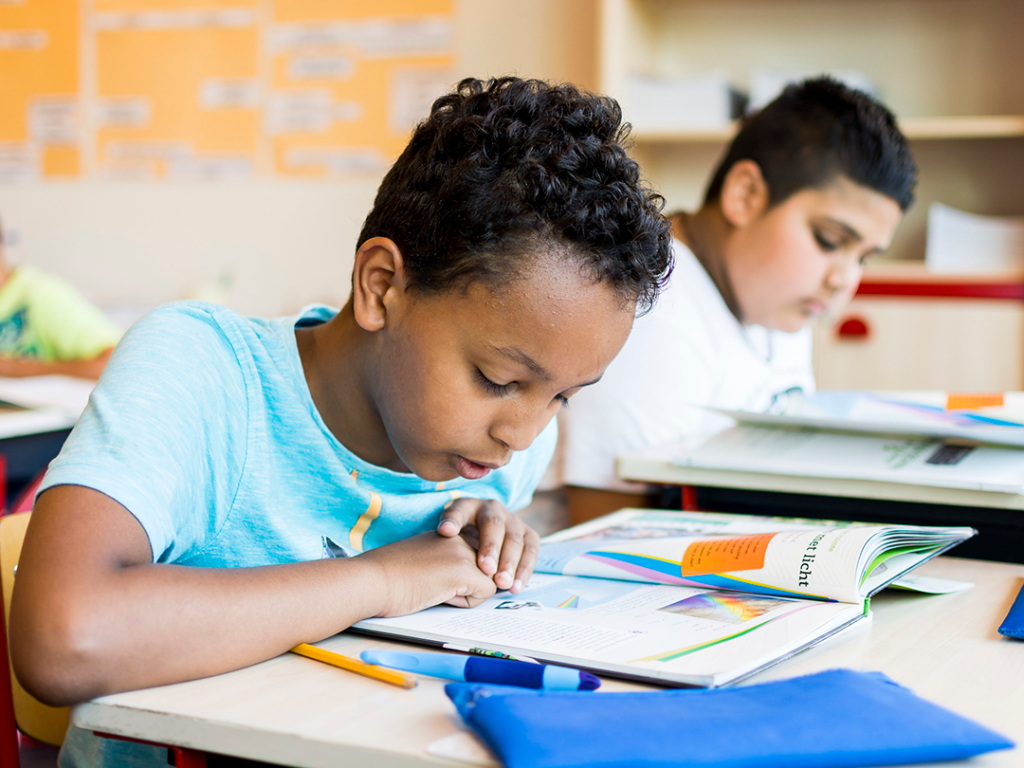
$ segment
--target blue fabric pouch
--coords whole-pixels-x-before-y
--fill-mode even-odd
[[[445,690],[467,723],[477,732],[508,768],[623,767],[713,766],[717,768],[797,768],[889,765],[959,759],[1014,746],[1011,741],[973,722],[922,699],[882,674],[839,669],[782,681],[735,688],[674,690],[630,693],[548,692],[464,683],[450,683]]]
[[[1022,587],[1005,619],[999,629],[999,633],[1006,636],[1024,640],[1024,587]]]

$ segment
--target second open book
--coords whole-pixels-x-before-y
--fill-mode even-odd
[[[354,629],[406,640],[465,649],[480,648],[574,666],[612,675],[678,685],[713,687],[746,677],[867,618],[869,597],[922,563],[974,534],[974,529],[871,525],[694,512],[672,512],[626,509],[545,538],[535,574],[526,590],[514,596],[504,591],[472,610],[441,606],[404,617],[364,620]]]

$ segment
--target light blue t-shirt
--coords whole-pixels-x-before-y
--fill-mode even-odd
[[[40,490],[68,483],[94,488],[117,501],[137,518],[149,537],[154,562],[209,567],[249,567],[351,555],[436,528],[441,511],[457,497],[496,499],[513,511],[526,506],[551,457],[557,436],[554,419],[528,450],[515,454],[508,465],[475,482],[460,478],[440,484],[372,465],[353,454],[333,436],[317,411],[307,386],[296,344],[295,329],[327,322],[337,311],[323,306],[309,306],[296,316],[268,320],[246,318],[217,305],[181,301],[154,310],[130,329],[115,351],[80,420],[47,473]],[[60,765],[95,765],[96,750],[106,754],[100,765],[143,765],[125,742],[108,745],[79,732],[70,734]]]

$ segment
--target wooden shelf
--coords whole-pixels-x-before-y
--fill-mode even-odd
[[[989,116],[925,117],[907,118],[900,121],[901,127],[907,137],[912,140],[928,140],[1024,137],[1024,115],[999,115]],[[706,129],[671,131],[635,131],[635,141],[639,144],[647,145],[662,144],[709,143],[729,141],[735,134],[737,125],[733,123],[717,129]]]

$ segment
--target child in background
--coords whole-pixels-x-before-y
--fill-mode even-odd
[[[0,376],[17,377],[58,374],[98,379],[121,335],[121,330],[98,309],[89,303],[67,282],[28,266],[10,267],[5,260],[3,231],[0,226]]]
[[[207,676],[242,667],[337,633],[365,617],[402,615],[441,603],[473,607],[500,589],[523,590],[538,553],[538,536],[508,511],[527,505],[557,440],[553,416],[577,390],[598,380],[627,337],[637,309],[651,306],[671,266],[670,232],[658,197],[641,185],[637,164],[625,155],[618,105],[568,86],[506,78],[488,82],[466,80],[437,102],[381,185],[357,244],[350,301],[339,311],[318,305],[279,320],[249,320],[218,306],[185,301],[155,310],[134,326],[118,347],[81,420],[45,478],[23,548],[11,611],[11,650],[18,676],[30,692],[50,704],[68,704],[104,694]],[[166,752],[70,729],[60,765],[166,765]]]
[[[644,485],[617,479],[614,459],[622,454],[706,434],[729,422],[696,406],[768,411],[787,393],[814,390],[809,323],[842,307],[856,291],[865,258],[884,252],[912,198],[918,169],[890,111],[869,97],[825,77],[790,86],[776,100],[745,120],[709,184],[702,207],[697,212],[672,215],[676,270],[657,308],[638,322],[623,350],[599,385],[582,394],[564,415],[563,474],[573,524],[625,506],[650,506],[653,502]]]

